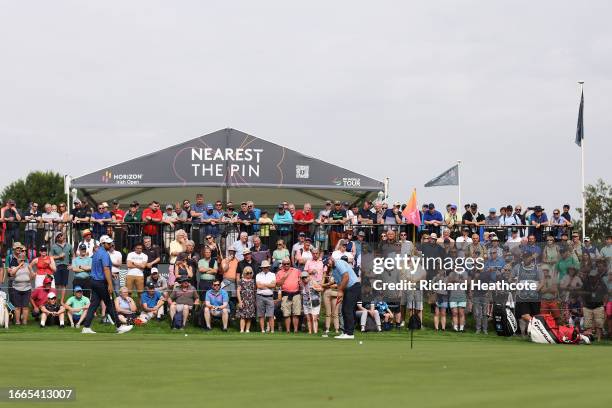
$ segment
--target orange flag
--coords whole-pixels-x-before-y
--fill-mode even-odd
[[[402,212],[402,214],[406,220],[406,224],[412,224],[416,226],[421,226],[421,219],[417,203],[416,189],[414,189],[409,199],[405,208]]]

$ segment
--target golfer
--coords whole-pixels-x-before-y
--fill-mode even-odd
[[[111,272],[112,263],[108,251],[113,243],[113,239],[104,234],[100,239],[100,248],[92,255],[91,280],[91,288],[92,300],[85,319],[81,333],[88,334],[96,334],[90,327],[94,318],[94,314],[102,301],[105,303],[108,312],[115,323],[119,334],[127,332],[132,329],[133,325],[122,325],[119,320],[111,296],[113,292],[113,288]]]
[[[327,261],[327,267],[330,269],[335,282],[337,282],[338,287],[337,303],[342,303],[342,313],[344,321],[343,329],[344,333],[334,337],[337,339],[354,339],[355,316],[354,314],[357,303],[361,298],[361,285],[357,276],[350,264],[342,259],[335,260],[330,257]]]

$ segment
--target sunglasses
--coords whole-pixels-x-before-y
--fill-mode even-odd
[[[207,236],[206,239],[211,239],[214,237],[211,236]]]
[[[254,273],[250,272],[246,272],[245,275],[251,275]]]
[[[214,284],[211,286],[215,287],[219,287],[221,285],[217,284]]]
[[[290,266],[290,263],[282,263],[282,266]]]
[[[98,210],[102,210],[106,208],[105,207],[98,207]]]

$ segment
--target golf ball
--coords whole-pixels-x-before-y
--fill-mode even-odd
[[[185,337],[189,336],[187,335],[189,334],[185,334]]]
[[[359,341],[360,346],[362,344],[364,343],[361,341]]]

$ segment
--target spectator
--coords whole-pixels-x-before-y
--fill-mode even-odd
[[[311,279],[311,276],[308,272],[304,271],[300,273],[300,293],[302,300],[302,306],[307,323],[308,331],[309,334],[318,334],[318,323],[320,312],[321,297],[320,296],[322,289],[321,285],[316,281]]]
[[[247,207],[249,211],[252,211],[255,217],[255,223],[257,223],[261,216],[262,212],[262,210],[256,207],[253,201],[249,200],[248,202],[247,200]],[[260,229],[259,225],[253,225],[253,233],[256,234],[258,233]]]
[[[248,247],[243,250],[243,259],[238,263],[237,270],[237,274],[236,281],[238,282],[242,279],[242,275],[243,271],[246,267],[250,267],[255,274],[259,272],[259,264],[253,257],[252,253]],[[252,275],[252,280],[254,277]]]
[[[56,270],[56,267],[54,259],[48,255],[48,251],[47,247],[43,245],[39,249],[39,256],[32,260],[31,264],[36,267],[36,271],[35,288],[39,287],[43,285],[43,280],[48,276],[54,277],[53,276]],[[52,282],[53,287],[55,288],[55,282]]]
[[[294,228],[297,233],[302,233],[306,236],[311,237],[311,228],[314,223],[314,214],[312,211],[312,207],[310,203],[305,203],[302,210],[296,210],[294,220],[295,226]]]
[[[52,292],[50,292],[47,297],[47,301],[40,307],[40,327],[45,328],[46,324],[49,323],[49,325],[58,325],[61,330],[65,327],[64,323],[65,311],[64,307],[58,301],[56,294]]]
[[[480,226],[484,225],[485,221],[485,216],[478,212],[478,207],[476,203],[471,203],[469,210],[466,210],[462,217],[462,224],[466,224],[472,233],[478,233]]]
[[[33,317],[38,318],[40,315],[40,307],[46,303],[49,293],[56,293],[56,290],[52,287],[53,279],[51,276],[47,276],[42,282],[41,286],[36,288],[33,290],[30,298],[30,302],[32,306],[32,313]]]
[[[73,296],[68,298],[64,305],[65,310],[67,313],[68,317],[71,327],[79,328],[84,319],[85,319],[87,310],[89,306],[90,302],[89,298],[83,295],[83,288],[77,285],[73,287]]]
[[[249,333],[250,331],[251,321],[256,315],[255,284],[253,277],[253,269],[249,266],[245,266],[240,274],[239,283],[237,290],[237,297],[238,301],[236,317],[240,319],[240,333]]]
[[[465,324],[465,310],[467,306],[467,295],[466,291],[458,287],[457,289],[449,290],[449,306],[451,310],[453,330],[456,332],[464,332]],[[453,270],[448,276],[447,281],[449,283],[458,285],[466,281],[467,278],[465,274],[461,274]]]
[[[269,253],[269,249],[266,245],[262,243],[261,239],[258,235],[254,235],[252,239],[253,244],[251,248],[250,247],[251,252],[265,252],[267,253],[266,258],[269,258],[270,254]]]
[[[386,225],[397,225],[402,223],[400,207],[402,206],[399,202],[395,202],[392,208],[389,208],[384,211],[382,217],[383,223]]]
[[[119,294],[120,284],[120,271],[122,264],[123,260],[122,253],[115,249],[115,244],[113,243],[108,251],[109,256],[111,260],[111,275],[113,287],[113,292],[117,295]]]
[[[268,211],[262,209],[260,218],[258,220],[260,230],[258,235],[263,238],[270,238],[270,231],[274,229],[273,220],[269,216]]]
[[[297,261],[296,257],[298,252],[299,252],[303,249],[306,236],[303,232],[299,232],[301,233],[298,233],[298,239],[296,243],[292,245],[291,255],[290,260],[291,258],[292,265],[297,266]]]
[[[51,244],[57,230],[57,226],[60,220],[59,214],[55,211],[53,211],[53,207],[48,202],[44,206],[44,211],[41,215],[43,226],[45,232],[44,237],[44,243]]]
[[[570,250],[566,248],[561,248],[560,253],[560,258],[556,265],[556,269],[558,274],[558,279],[563,280],[568,271],[569,268],[573,268],[577,271],[580,266],[579,262],[577,261],[575,257],[571,256]]]
[[[191,283],[195,286],[197,285],[195,278],[196,278],[196,274],[198,270],[198,262],[200,258],[199,254],[195,250],[195,243],[191,240],[187,240],[185,247],[186,263],[190,266],[192,273]]]
[[[571,227],[571,222],[564,217],[560,216],[560,209],[553,209],[553,216],[550,220],[550,225],[552,226],[550,234],[557,240],[560,240],[561,234],[567,231],[567,227]]]
[[[291,215],[285,208],[282,203],[277,206],[277,211],[273,217],[273,222],[279,237],[285,241],[288,239],[288,236],[291,232],[291,224],[293,223],[293,219]]]
[[[299,317],[302,311],[302,302],[299,290],[300,271],[291,266],[291,262],[289,258],[285,258],[282,260],[281,269],[277,272],[276,279],[277,286],[280,286],[282,290],[282,300],[281,307],[285,321],[285,328],[287,333],[290,333],[291,329],[292,322],[293,324],[294,333],[297,333],[299,328]]]
[[[601,342],[605,318],[604,306],[608,299],[608,291],[607,282],[603,280],[608,271],[607,264],[602,260],[598,260],[596,268],[589,273],[583,285],[583,296],[584,302],[583,309],[585,334],[588,335],[594,334],[598,342]]]
[[[472,240],[470,236],[470,228],[468,227],[463,227],[461,233],[462,231],[462,235],[456,239],[456,248],[457,246],[459,256],[464,257],[466,251],[468,247],[472,242]]]
[[[206,206],[204,202],[204,198],[203,194],[196,194],[196,199],[194,204],[190,206],[190,214],[193,224],[202,222],[202,216],[206,211]],[[201,231],[200,234],[204,234]],[[201,240],[201,235],[200,238]]]
[[[591,241],[589,237],[584,237],[583,242],[584,240],[584,243],[582,249],[582,253],[584,254],[585,252],[589,254],[592,259],[600,258],[600,254],[596,246],[592,245]]]
[[[96,212],[92,213],[90,218],[93,225],[93,234],[95,239],[99,239],[102,235],[106,234],[106,228],[107,224],[114,221],[111,213],[107,209],[103,204],[98,205]]]
[[[537,289],[540,295],[541,302],[540,303],[540,312],[550,314],[553,316],[558,324],[560,321],[560,312],[558,300],[559,292],[559,286],[557,281],[554,277],[550,266],[546,264],[541,265],[542,278]]]
[[[16,202],[12,199],[8,199],[5,206],[0,211],[0,221],[3,221],[4,237],[4,243],[6,247],[12,247],[13,242],[19,242],[19,223],[22,219],[22,216],[20,212],[16,207]]]
[[[330,231],[330,243],[332,247],[336,247],[339,240],[343,238],[344,225],[348,220],[346,210],[341,207],[340,201],[335,201],[332,209],[329,214],[329,223],[331,224]]]
[[[372,317],[374,320],[377,327],[377,331],[380,332],[382,331],[381,326],[381,318],[378,312],[375,307],[375,303],[373,302],[364,305],[362,302],[357,302],[357,310],[356,314],[360,319],[361,332],[366,332],[366,328],[367,322],[368,317]]]
[[[274,310],[273,291],[276,286],[276,275],[270,271],[270,261],[264,260],[261,264],[260,271],[256,276],[256,285],[257,289],[256,294],[257,316],[259,320],[260,328],[262,333],[266,333],[265,322],[266,318],[268,322],[268,331],[274,334]]]
[[[277,242],[277,249],[274,250],[272,256],[273,263],[272,268],[273,272],[278,270],[283,259],[288,258],[290,255],[285,243],[281,238]]]
[[[245,232],[241,232],[239,235],[239,239],[233,243],[232,248],[235,250],[236,254],[236,258],[241,262],[244,258],[244,250],[249,248],[248,239],[248,234]]]
[[[576,267],[571,266],[567,268],[567,274],[561,279],[559,284],[561,295],[561,310],[563,314],[562,319],[563,323],[571,322],[571,318],[570,311],[571,307],[570,303],[572,298],[577,299],[583,286],[583,280],[578,276]],[[579,314],[582,318],[582,306],[580,306]]]
[[[177,256],[181,253],[185,252],[186,247],[186,243],[188,239],[187,234],[184,229],[180,229],[176,231],[174,240],[170,242],[169,247],[169,256],[170,254],[169,262],[169,285],[172,286],[175,280],[174,277],[174,270]]]
[[[146,285],[146,289],[141,296],[141,305],[142,311],[139,317],[142,322],[146,322],[151,319],[155,318],[159,321],[163,320],[164,313],[164,298],[161,292],[156,289],[156,284],[150,280]]]
[[[234,210],[233,202],[228,202],[227,205],[226,210],[221,219],[221,222],[224,223],[225,235],[226,235],[225,244],[225,248],[230,248],[234,242],[238,240],[239,238],[240,231],[237,225],[238,221],[237,215],[239,214]]]
[[[253,229],[252,224],[256,222],[257,220],[253,211],[249,210],[248,206],[246,201],[243,201],[240,206],[241,206],[237,216],[240,231],[245,233],[249,236],[253,235]]]
[[[536,235],[529,235],[527,245],[523,249],[523,253],[525,253],[532,257],[534,262],[539,262],[541,259],[542,250],[540,245],[536,241]]]
[[[205,295],[208,290],[212,288],[212,284],[215,279],[218,272],[218,264],[216,259],[212,258],[212,252],[209,246],[204,246],[202,250],[202,256],[198,262],[198,270],[199,274],[198,285],[198,290],[200,294],[201,299],[203,300]]]
[[[66,243],[64,232],[61,232],[56,235],[55,242],[51,248],[51,257],[54,261],[56,265],[56,270],[54,275],[57,288],[60,292],[60,302],[63,304],[65,296],[65,292],[69,277],[69,265],[71,265],[72,259],[72,249],[70,245]]]
[[[451,236],[451,230],[449,229],[444,229],[442,232],[442,236],[435,241],[439,244],[450,243],[454,243],[455,241]],[[405,238],[405,233],[403,233]]]
[[[188,261],[187,253],[183,252],[178,255],[176,261],[174,269],[175,283],[181,278],[186,278],[191,282],[194,276],[193,270],[191,265]]]
[[[607,261],[608,265],[608,266],[612,271],[612,235],[608,235],[606,238],[606,246],[603,247],[600,252],[601,256]],[[608,274],[612,276],[612,273]]]
[[[488,308],[489,304],[488,293],[486,290],[475,289],[470,291],[470,300],[475,321],[476,329],[476,334],[481,334],[488,335],[488,318],[489,312]],[[487,274],[487,276],[483,276],[480,269],[475,269],[472,281],[477,282],[487,283],[496,281],[496,274]]]
[[[449,208],[449,213],[444,217],[444,222],[446,225],[446,229],[448,229],[451,237],[456,238],[460,235],[460,229],[462,220],[457,211],[457,207],[455,204],[451,204]]]
[[[223,289],[221,289],[221,282],[218,280],[213,283],[212,288],[206,292],[204,313],[206,325],[206,330],[211,330],[212,317],[221,317],[223,326],[222,330],[227,332],[229,317],[229,294]]]
[[[471,244],[469,244],[465,252],[465,256],[472,259],[476,260],[477,258],[481,258],[486,259],[487,251],[484,245],[480,243],[480,238],[478,233],[472,234]]]
[[[529,234],[535,236],[537,242],[543,241],[545,227],[549,225],[548,218],[544,210],[545,209],[538,205],[533,208],[533,214],[531,214],[529,221],[529,225],[532,225],[529,229]]]
[[[170,308],[170,317],[172,323],[176,314],[177,313],[182,313],[182,323],[181,328],[184,329],[188,320],[189,313],[193,308],[193,306],[200,303],[196,289],[190,284],[189,279],[185,277],[178,278],[178,284],[172,291],[169,298]]]
[[[202,237],[207,236],[212,236],[214,241],[218,239],[220,235],[220,225],[223,215],[222,209],[218,205],[216,210],[212,204],[207,204],[204,211],[201,216],[201,221],[204,227],[200,229],[200,242],[202,242]],[[221,204],[219,201],[217,204]]]
[[[162,216],[163,232],[164,244],[164,248],[169,248],[175,232],[176,224],[179,220],[177,215],[172,204],[166,204],[165,211]]]
[[[113,209],[110,211],[116,222],[121,223],[123,222],[126,214],[126,212],[120,208],[120,203],[116,199],[112,201],[112,205]]]
[[[484,269],[484,273],[480,274],[484,281],[485,275],[488,280],[493,282],[497,280],[498,275],[500,275],[506,263],[503,257],[504,256],[500,256],[498,251],[491,251],[489,256],[485,262]]]
[[[218,244],[214,241],[214,237],[212,235],[208,235],[205,237],[206,241],[205,246],[209,248],[211,251],[211,258],[215,260],[219,265],[223,258],[223,257],[220,249]]]
[[[540,310],[539,296],[537,291],[526,289],[516,293],[516,314],[520,317],[519,326],[521,334],[526,335],[527,324],[533,316],[539,314]],[[527,252],[523,252],[521,262],[514,267],[513,274],[513,279],[517,282],[522,283],[526,285],[539,284],[540,276],[535,260],[531,253]]]
[[[128,268],[125,285],[128,291],[132,294],[135,288],[139,295],[144,291],[144,269],[146,268],[148,259],[147,255],[143,253],[143,244],[137,243],[134,247],[132,252],[127,255],[127,268]]]
[[[497,216],[497,211],[494,207],[489,209],[489,213],[490,214],[485,217],[485,226],[496,226],[500,225],[500,217]]]
[[[160,245],[159,224],[162,220],[163,215],[160,209],[160,204],[156,201],[152,201],[149,205],[142,213],[142,220],[145,224],[142,229],[143,233],[151,237],[152,241],[155,245]]]
[[[441,213],[435,209],[435,205],[431,202],[428,206],[428,210],[424,213],[423,218],[427,230],[431,234],[436,233],[434,234],[440,235],[440,227],[444,221]]]
[[[546,244],[542,249],[542,254],[541,259],[542,263],[548,265],[553,278],[557,279],[557,275],[555,267],[558,262],[560,258],[560,250],[558,246],[555,242],[555,238],[550,235],[546,237]]]
[[[152,268],[156,267],[161,261],[161,250],[159,246],[153,243],[151,237],[147,236],[144,236],[142,241],[143,243],[143,252],[147,257],[147,264],[143,272],[143,276],[145,280],[150,276]]]
[[[9,261],[8,268],[8,276],[9,298],[15,309],[15,325],[26,325],[29,313],[29,308],[32,291],[31,281],[36,276],[26,258],[26,248],[16,241],[13,245],[13,253]]]
[[[416,289],[409,289],[402,292],[400,302],[400,326],[404,328],[406,312],[411,315],[416,314],[422,323],[423,319],[423,291],[417,288],[420,281],[426,279],[426,272],[422,265],[414,263],[412,256],[407,259],[407,269],[400,271],[403,273],[402,278],[404,281],[412,283]]]
[[[221,265],[221,271],[223,274],[223,285],[224,289],[232,299],[236,297],[236,282],[237,270],[239,261],[235,256],[235,249],[231,248],[228,251],[228,257],[222,260]],[[235,310],[233,306],[230,309]]]
[[[570,212],[570,206],[569,204],[565,204],[564,206],[563,204],[563,211],[561,215],[564,218],[570,223],[570,227],[572,224],[572,218]]]
[[[127,248],[133,248],[135,244],[141,240],[142,230],[142,213],[139,208],[139,204],[138,201],[133,201],[130,205],[128,212],[124,216],[123,220],[127,227]]]
[[[318,249],[314,248],[310,250],[312,257],[306,261],[304,265],[303,270],[309,273],[312,281],[315,281],[321,284],[323,280],[323,273],[324,269],[323,262],[320,258],[320,253]]]
[[[379,316],[379,321],[382,320],[384,324],[385,330],[389,330],[391,327],[394,318],[394,314],[391,310],[388,304],[384,301],[381,300],[376,302],[375,307]]]
[[[32,202],[29,207],[28,211],[25,213],[23,217],[26,222],[24,229],[25,238],[24,240],[25,246],[29,249],[35,248],[37,240],[37,231],[38,225],[41,221],[41,214],[38,209],[38,205],[36,202]]]
[[[314,232],[315,246],[319,249],[324,252],[328,250],[329,246],[329,217],[331,210],[331,201],[326,201],[324,209],[320,211],[315,222],[315,230]]]
[[[85,244],[80,244],[78,250],[78,256],[74,258],[72,264],[72,268],[74,275],[73,282],[73,286],[79,286],[83,289],[85,294],[89,296],[90,291],[91,287],[90,279],[90,275],[92,264],[92,259],[87,254],[87,248]]]
[[[153,283],[155,287],[156,291],[161,292],[162,296],[167,297],[167,292],[169,289],[169,285],[164,277],[160,275],[157,267],[153,267],[151,271],[151,275],[147,279],[146,284]]]
[[[83,203],[80,199],[76,198],[73,200],[74,206],[70,213],[70,219],[74,227],[73,230],[75,240],[79,241],[83,239],[83,231],[88,228],[90,222],[91,212],[88,206]]]
[[[119,292],[119,296],[116,297],[114,301],[114,305],[120,322],[125,325],[133,325],[136,317],[137,308],[136,304],[133,299],[129,296],[129,292],[127,287],[121,287]]]
[[[79,247],[83,244],[86,248],[86,252],[89,257],[93,256],[94,250],[99,246],[99,242],[97,240],[93,239],[92,234],[89,229],[84,229],[81,233],[83,237],[82,241],[79,242]]]

